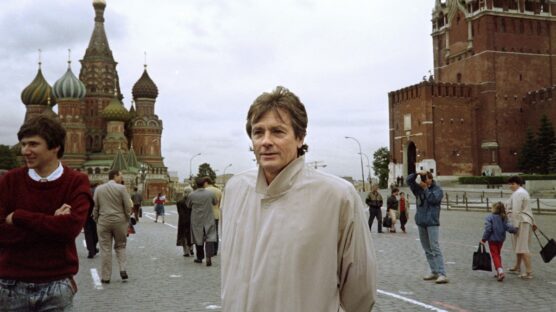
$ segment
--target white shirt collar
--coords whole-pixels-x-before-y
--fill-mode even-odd
[[[28,173],[29,177],[35,181],[41,181],[41,179],[46,179],[48,182],[56,180],[62,176],[64,169],[60,161],[58,165],[58,166],[50,175],[45,178],[41,177],[33,168],[29,169]]]

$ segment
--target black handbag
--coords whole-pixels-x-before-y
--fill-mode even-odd
[[[473,259],[472,270],[492,271],[492,267],[490,254],[485,250],[485,248],[484,244],[479,243],[479,245],[477,251],[473,253]]]
[[[390,217],[390,215],[389,217],[388,215],[383,218],[383,227],[387,227],[388,228],[392,226],[392,221]]]
[[[533,231],[539,244],[541,248],[541,249],[540,253],[542,258],[545,263],[549,263],[556,255],[556,241],[553,239],[549,239],[537,226],[537,229],[541,234],[548,241],[545,246],[542,246],[542,244],[536,232],[537,231]]]

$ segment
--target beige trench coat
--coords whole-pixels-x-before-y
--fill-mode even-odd
[[[255,169],[234,176],[226,185],[222,205],[222,311],[320,311],[370,311],[376,299],[376,266],[374,249],[361,198],[352,185],[343,179],[314,170],[305,166],[304,157],[300,157],[288,165],[268,186],[262,172]]]

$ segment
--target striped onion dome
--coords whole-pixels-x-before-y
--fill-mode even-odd
[[[43,75],[40,66],[38,72],[36,76],[32,82],[22,91],[21,95],[21,99],[24,105],[28,105],[32,104],[39,105],[48,105],[48,99],[50,98],[51,105],[55,105],[55,100],[52,95],[52,88],[45,79]]]
[[[64,75],[54,83],[53,90],[54,96],[58,99],[82,99],[85,97],[86,91],[85,85],[75,76],[68,64],[68,69]]]
[[[130,119],[129,113],[117,97],[114,97],[107,106],[103,109],[102,113],[102,117],[108,121],[122,121],[124,122]]]
[[[132,94],[134,99],[141,98],[148,98],[155,99],[158,95],[158,89],[156,85],[153,81],[148,74],[146,68],[145,64],[145,69],[142,75],[132,88]]]

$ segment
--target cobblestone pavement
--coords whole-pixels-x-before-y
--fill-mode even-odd
[[[428,271],[428,266],[417,235],[417,229],[411,217],[408,223],[408,233],[376,234],[376,222],[372,233],[379,263],[378,286],[379,292],[374,311],[556,311],[556,259],[545,265],[539,255],[540,247],[533,237],[532,252],[534,280],[522,280],[515,275],[508,274],[503,283],[497,282],[492,273],[471,270],[472,255],[482,235],[484,212],[441,211],[441,246],[443,250],[450,284],[440,285],[420,280]],[[88,260],[82,234],[77,240],[80,259],[80,271],[77,277],[79,291],[74,300],[76,311],[220,311],[220,272],[219,257],[214,258],[212,267],[194,263],[192,258],[183,257],[181,249],[175,246],[177,216],[174,206],[168,206],[165,224],[152,222],[152,207],[144,207],[144,217],[136,227],[138,233],[129,237],[127,250],[129,282],[121,283],[115,258],[111,283],[100,285],[94,273],[100,274],[100,256]],[[556,237],[556,216],[552,215],[537,216],[537,224],[550,237]],[[507,240],[502,251],[503,263],[506,268],[513,264],[514,257],[511,253],[511,243]]]

